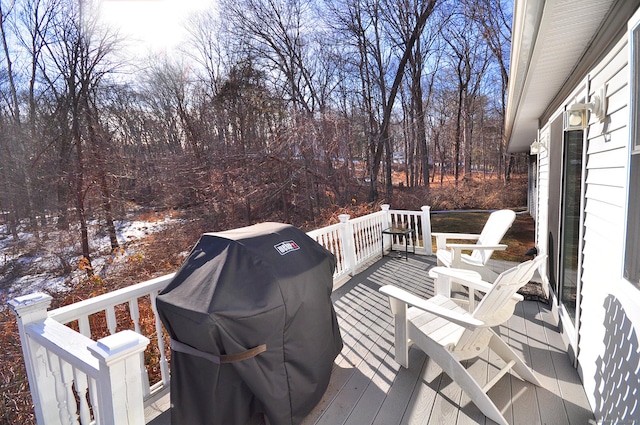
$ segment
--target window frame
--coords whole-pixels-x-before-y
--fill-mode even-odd
[[[629,23],[630,67],[630,102],[629,106],[630,112],[629,152],[628,171],[628,189],[627,194],[625,240],[623,266],[623,278],[640,289],[640,92],[640,15],[636,14]]]

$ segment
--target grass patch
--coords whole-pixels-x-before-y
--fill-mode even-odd
[[[508,245],[507,249],[503,251],[494,251],[492,258],[496,259],[521,262],[526,260],[525,253],[527,250],[535,245],[535,224],[533,218],[527,213],[516,214],[516,219],[501,241],[502,244]],[[432,213],[431,219],[432,232],[455,233],[466,233],[477,234],[481,232],[490,213],[488,212],[444,212],[440,213]]]

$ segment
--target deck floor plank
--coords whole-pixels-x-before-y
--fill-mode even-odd
[[[570,424],[591,423],[595,423],[594,417],[589,405],[585,392],[578,374],[565,350],[558,327],[554,324],[551,311],[547,310],[541,315],[544,319],[542,322],[551,348],[549,351],[554,369],[556,373],[557,381],[560,391],[559,397],[563,400],[568,418]]]
[[[532,425],[542,424],[535,386],[535,385],[527,381],[522,380],[512,375],[509,375],[512,388],[512,395],[513,401],[512,405],[513,419],[513,424]],[[517,304],[514,314],[509,321],[509,334],[508,341],[510,345],[525,362],[529,367],[531,364],[531,353],[526,334],[526,325],[524,315],[524,301]]]
[[[460,413],[457,421],[457,425],[463,425],[484,424],[486,419],[484,415],[471,401],[469,397],[464,392],[460,401]],[[476,359],[466,361],[465,365],[470,374],[478,381],[481,386],[488,382],[488,372],[489,368],[488,359],[488,351],[486,351]]]
[[[332,295],[344,344],[341,354],[337,357],[328,388],[320,402],[304,421],[302,425],[349,425],[446,424],[465,425],[478,424],[493,425],[446,374],[420,350],[414,347],[409,350],[409,368],[400,367],[394,360],[392,318],[387,299],[378,292],[379,287],[386,284],[396,285],[426,298],[433,296],[433,283],[427,271],[436,264],[434,257],[411,255],[406,262],[403,255],[401,259],[386,256],[348,281]],[[510,424],[587,424],[593,417],[578,375],[567,354],[548,306],[534,301],[526,301],[518,304],[514,315],[507,324],[496,328],[499,333],[538,375],[544,387],[537,387],[510,374],[504,375],[488,393]],[[494,353],[487,351],[478,358],[466,362],[469,372],[482,383],[487,382],[504,364]],[[169,411],[148,422],[154,425],[169,425]]]
[[[397,367],[398,371],[394,379],[385,396],[385,398],[372,423],[376,425],[395,425],[403,423],[403,417],[407,408],[410,404],[411,396],[421,376],[426,357],[424,353],[418,350],[409,350],[409,368],[401,368],[394,360],[390,359],[392,368]]]
[[[511,400],[513,396],[512,392],[511,375],[509,374],[502,377],[487,393],[490,398],[498,408],[509,423],[513,423],[513,412]],[[491,350],[487,351],[488,361],[488,374],[487,379],[490,380],[505,366],[505,362]],[[509,330],[507,326],[500,326],[497,331],[502,338],[509,343]],[[487,418],[487,424],[495,424],[495,422]]]
[[[433,410],[440,385],[442,376],[441,370],[435,363],[425,356],[423,360],[421,373],[412,393],[401,423],[415,425],[429,423]],[[412,350],[416,352],[421,350]]]
[[[526,331],[531,353],[531,357],[530,364],[536,372],[538,378],[543,385],[537,388],[536,391],[540,408],[540,415],[543,423],[554,423],[560,425],[568,424],[569,422],[565,408],[561,398],[561,393],[553,363],[550,351],[557,349],[549,345],[545,329],[541,320],[543,316],[545,307],[542,304],[533,302],[525,302],[523,306],[525,311],[525,315],[530,318],[526,323]]]
[[[366,404],[358,401],[373,402],[369,399],[380,394],[379,399],[383,399],[381,391],[370,384],[380,368],[382,361],[388,352],[390,347],[385,347],[385,332],[387,342],[392,336],[391,326],[379,327],[374,320],[369,328],[356,330],[361,336],[357,345],[358,356],[363,360],[358,363],[356,371],[345,384],[340,392],[339,402],[334,402],[323,414],[316,423],[331,425],[344,423],[354,410],[363,414],[370,413],[366,409]],[[362,397],[368,393],[369,397]]]
[[[384,338],[381,334],[385,329],[392,339],[389,320],[380,320],[380,316],[385,314],[383,309],[370,303],[370,293],[366,294],[366,289],[360,288],[347,294],[348,302],[344,303],[339,300],[335,302],[339,324],[343,338],[344,348],[336,360],[339,371],[340,378],[331,383],[330,388],[331,392],[323,397],[323,402],[328,398],[332,398],[331,402],[323,404],[321,409],[316,408],[312,414],[305,418],[304,424],[341,424],[351,411],[351,407],[344,407],[355,405],[358,398],[357,389],[367,385],[370,380],[362,376],[361,369],[367,369],[366,365],[368,358],[381,344],[376,344],[377,340]],[[340,400],[334,400],[339,393]],[[354,298],[353,294],[361,294]]]

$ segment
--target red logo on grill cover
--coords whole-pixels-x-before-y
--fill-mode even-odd
[[[288,240],[290,241],[285,241],[281,242],[276,245],[274,245],[274,247],[278,252],[281,255],[285,255],[298,250],[300,249],[299,245],[294,241],[292,240]]]

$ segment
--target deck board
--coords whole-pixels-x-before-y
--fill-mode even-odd
[[[559,330],[557,326],[552,324],[551,312],[547,310],[544,314],[545,319],[543,323],[549,344],[554,349],[549,349],[549,351],[560,391],[558,396],[561,397],[569,419],[568,420],[570,424],[579,423],[594,423],[593,414],[589,410],[588,412],[582,407],[589,402],[584,401],[586,396],[578,374],[565,350]]]
[[[536,370],[538,377],[543,384],[542,388],[536,388],[536,393],[538,398],[538,402],[541,407],[539,411],[542,423],[554,423],[559,425],[568,424],[569,420],[561,398],[560,388],[557,381],[550,352],[545,328],[541,320],[544,316],[544,309],[542,305],[538,303],[528,302],[523,305],[526,317],[531,318],[526,323],[526,331],[531,353],[530,359],[527,359],[528,363]]]
[[[512,406],[513,424],[532,425],[542,424],[540,416],[535,385],[510,375],[512,397],[514,397]],[[517,304],[514,314],[509,320],[508,341],[528,366],[532,364],[531,357],[532,357],[526,331],[526,322],[524,316],[524,302]]]
[[[493,421],[487,419],[462,391],[439,367],[417,348],[409,349],[409,368],[400,367],[393,358],[393,324],[387,299],[378,292],[379,287],[386,284],[396,285],[424,297],[433,297],[433,282],[428,276],[428,270],[434,266],[434,257],[410,255],[409,260],[386,257],[354,277],[333,293],[332,297],[336,310],[345,348],[336,360],[329,386],[322,400],[303,422],[303,425],[424,424],[446,424],[459,425],[480,424],[493,425]],[[584,424],[594,420],[576,370],[572,366],[548,306],[534,301],[525,301],[518,304],[514,315],[507,323],[496,330],[534,370],[544,385],[539,388],[510,374],[505,375],[488,393],[511,424]],[[466,362],[470,372],[482,382],[486,382],[503,364],[494,353],[486,352],[478,358]],[[169,425],[169,414],[166,412],[148,423],[152,425]]]

